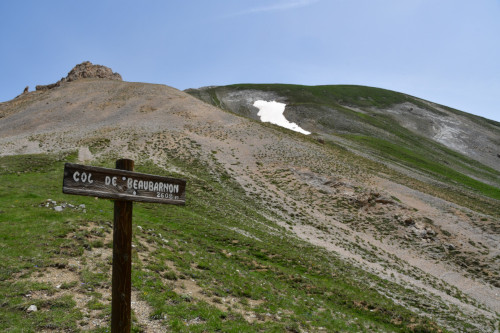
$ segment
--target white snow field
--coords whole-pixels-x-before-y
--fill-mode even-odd
[[[269,122],[276,125],[287,128],[300,133],[307,135],[311,134],[311,133],[299,127],[296,123],[292,123],[287,120],[283,114],[285,109],[286,104],[273,101],[269,101],[258,100],[254,102],[253,106],[258,107],[259,111],[257,114],[260,118],[262,122]]]

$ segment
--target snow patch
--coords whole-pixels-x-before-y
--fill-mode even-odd
[[[296,123],[292,123],[287,120],[283,114],[285,109],[286,104],[273,101],[269,101],[258,100],[253,103],[253,106],[257,107],[260,110],[257,114],[260,118],[262,122],[269,122],[276,125],[307,135],[312,133],[300,128]]]

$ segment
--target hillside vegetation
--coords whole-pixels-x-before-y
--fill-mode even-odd
[[[341,85],[331,86],[317,86],[249,84],[240,84],[228,86],[203,88],[198,90],[190,89],[187,92],[205,101],[233,112],[241,114],[258,120],[255,107],[249,102],[260,98],[278,100],[287,104],[285,114],[289,119],[326,140],[344,144],[362,153],[368,151],[367,155],[390,164],[402,165],[410,169],[412,174],[422,172],[439,181],[454,184],[458,183],[489,197],[500,200],[500,163],[499,153],[500,123],[434,104],[408,95],[379,88]]]
[[[202,164],[180,164],[183,171],[190,171],[187,207],[162,206],[151,204],[134,204],[134,241],[133,284],[135,296],[147,303],[148,313],[145,319],[162,322],[172,330],[193,332],[214,331],[298,331],[302,330],[347,331],[407,331],[416,330],[437,331],[437,325],[388,299],[376,290],[400,291],[417,304],[427,301],[415,293],[408,293],[395,284],[377,278],[295,237],[264,216],[271,213],[259,203],[246,197],[243,189],[222,172],[222,182],[212,178]],[[99,320],[104,326],[93,331],[106,331],[109,318],[112,203],[108,201],[81,197],[69,197],[60,193],[62,162],[74,159],[74,155],[30,155],[1,158],[0,163],[9,168],[1,174],[4,191],[2,195],[2,247],[0,285],[4,299],[1,309],[2,316],[1,329],[7,330],[23,327],[25,331],[54,330],[76,330],[91,326],[91,321]],[[138,171],[159,174],[165,171],[149,163],[138,167]],[[25,311],[32,303],[40,310],[30,315]],[[65,206],[63,213],[54,211],[52,202]],[[141,324],[135,320],[135,330],[141,331]]]
[[[356,94],[338,90],[333,98],[319,87],[277,86],[282,90],[237,86],[225,95],[215,88],[200,90],[198,98],[209,96],[217,108],[167,86],[85,78],[44,91],[32,92],[0,105],[0,292],[3,296],[0,308],[0,331],[108,331],[110,322],[112,223],[113,206],[112,201],[62,194],[63,164],[69,162],[111,167],[118,158],[133,158],[137,171],[187,179],[186,206],[134,203],[133,228],[133,331],[138,332],[492,332],[499,318],[499,225],[498,170],[424,137],[419,150],[409,148],[411,142],[420,142],[406,127],[388,123],[391,118],[348,109],[343,101],[356,100]],[[255,120],[252,108],[242,109],[256,98],[291,98],[281,94],[286,90],[297,91],[297,112],[284,115],[316,134],[306,136]],[[370,124],[352,123],[361,130],[320,132],[319,117],[300,118],[300,103],[316,106],[334,102],[347,108],[341,112],[356,118],[371,117]],[[369,107],[389,107],[395,103],[382,91]],[[433,149],[460,165],[454,167],[424,153],[425,149]],[[238,116],[227,105],[242,105]],[[496,123],[485,123],[494,134]],[[377,136],[363,127],[378,128]],[[234,96],[249,98],[243,102]]]

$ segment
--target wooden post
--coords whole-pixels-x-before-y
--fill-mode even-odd
[[[132,218],[133,201],[181,205],[185,204],[186,180],[133,172],[134,161],[127,159],[116,160],[116,169],[112,169],[68,163],[64,164],[63,193],[67,194],[91,196],[115,200],[114,205],[113,248],[111,330],[114,333],[129,333],[131,328],[131,278]]]
[[[111,333],[129,333],[131,328],[131,262],[132,258],[131,254],[132,236],[132,212],[133,202],[129,201],[115,200],[114,205],[113,245],[112,284],[112,298]],[[133,171],[135,161],[127,159],[121,159],[116,161],[116,169]]]

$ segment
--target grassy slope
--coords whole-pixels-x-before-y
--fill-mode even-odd
[[[403,164],[408,167],[425,173],[438,180],[454,186],[458,185],[463,188],[500,201],[499,185],[500,173],[497,171],[431,140],[421,137],[397,124],[391,117],[378,114],[376,118],[369,108],[386,108],[396,104],[410,102],[422,108],[429,109],[438,115],[442,112],[411,96],[393,91],[377,88],[347,85],[321,86],[307,86],[283,84],[237,84],[228,86],[208,88],[208,92],[215,104],[217,91],[246,90],[258,90],[274,92],[288,99],[287,107],[301,106],[316,107],[318,111],[323,107],[334,109],[343,114],[345,118],[380,130],[376,132],[365,130],[356,134],[335,132],[335,120],[329,118],[322,110],[315,116],[324,127],[331,128],[331,134],[341,136],[369,149],[373,153],[384,159]],[[500,123],[468,115],[474,121],[481,124],[500,128]],[[356,112],[345,107],[345,105],[352,106],[363,109],[365,113]],[[499,186],[494,186],[486,184],[478,179],[484,179]],[[464,115],[465,113],[452,109],[446,108],[457,114]],[[190,91],[193,95],[197,96],[197,91]],[[355,132],[360,130],[358,126]],[[384,133],[389,135],[380,135]]]
[[[417,308],[427,302],[423,297],[365,272],[337,259],[334,255],[296,239],[264,216],[272,213],[255,201],[248,198],[226,173],[216,180],[202,163],[187,163],[173,159],[173,164],[186,174],[178,175],[188,179],[188,201],[185,207],[134,203],[134,245],[133,288],[152,308],[151,318],[160,321],[174,331],[196,332],[221,330],[226,332],[289,331],[348,331],[357,332],[392,331],[397,332],[416,331],[421,332],[436,331],[437,325],[375,292],[377,288],[407,294]],[[98,259],[80,257],[90,249],[112,246],[104,241],[104,232],[94,230],[88,231],[84,226],[97,225],[108,233],[112,219],[112,205],[110,201],[78,196],[68,196],[61,193],[63,161],[74,161],[74,156],[56,156],[38,155],[0,158],[0,208],[0,293],[4,296],[0,308],[0,330],[34,332],[47,329],[76,331],[85,321],[85,315],[72,296],[76,291],[93,297],[85,306],[90,310],[98,311],[103,319],[109,322],[109,302],[96,290],[110,287],[109,270],[95,271],[84,267],[75,269],[79,277],[79,282],[56,288],[51,284],[36,281],[49,267],[67,269],[67,261],[78,256],[84,262]],[[60,213],[39,205],[49,198],[61,202],[86,205],[87,212],[69,208]],[[174,283],[193,281],[203,289],[204,299],[197,299],[174,288]],[[146,161],[135,167],[140,172],[163,174],[163,170]],[[237,301],[224,310],[216,306],[229,297]],[[41,311],[28,314],[25,309],[35,303]],[[151,246],[146,260],[141,260],[138,254]],[[250,322],[244,319],[244,312],[250,312],[257,320]],[[43,293],[52,297],[25,297],[29,293]],[[462,324],[450,314],[450,321],[468,330],[466,324]],[[101,265],[109,268],[109,259],[103,258]],[[133,330],[140,332],[141,328],[136,322]],[[112,167],[107,161],[101,165]]]
[[[345,135],[343,136],[362,144],[381,153],[385,157],[397,163],[402,163],[406,165],[428,173],[441,180],[443,180],[447,183],[460,184],[468,188],[491,198],[500,200],[500,192],[497,187],[489,185],[458,172],[455,168],[435,162],[434,160],[419,153],[414,150],[393,143],[385,140],[366,136]]]

